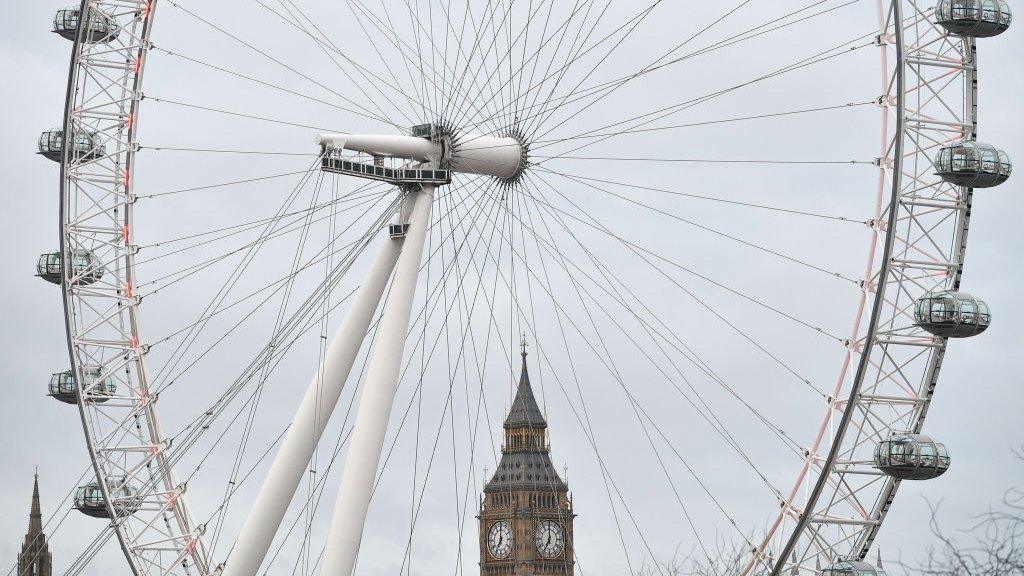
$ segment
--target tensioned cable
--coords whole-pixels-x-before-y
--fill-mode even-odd
[[[395,83],[391,84],[372,71],[354,61],[335,45],[324,31],[297,6],[291,0],[287,0],[289,7],[280,0],[276,1],[295,21],[285,18],[261,0],[254,0],[262,7],[312,39],[323,54],[329,58],[350,83],[381,112],[382,116],[387,117],[381,108],[381,104],[378,100],[389,103],[408,121],[411,117],[398,107],[379,85],[383,84],[405,99],[412,109],[413,117],[415,114],[416,104],[406,91],[400,88],[402,84],[393,74],[390,67],[383,60],[381,65]],[[334,56],[339,56],[359,72],[363,80],[355,79]],[[379,98],[371,97],[363,87],[364,83],[369,85],[379,94]],[[318,35],[312,34],[293,12],[297,12],[302,18]],[[354,20],[362,26],[360,19]]]
[[[233,463],[232,470],[225,487],[225,494],[222,503],[222,512],[214,527],[211,548],[215,550],[223,528],[223,523],[231,503],[232,488],[240,471],[245,451],[252,433],[256,415],[267,387],[270,371],[265,363],[258,377],[257,392],[250,406]],[[290,303],[296,279],[311,228],[313,212],[311,211],[306,214],[292,258],[289,279],[284,285],[275,321],[271,333],[276,335],[280,330],[285,319],[285,313]],[[322,189],[324,172],[320,171],[310,201],[310,209],[317,205]],[[272,336],[268,343],[269,348],[275,348],[279,343],[277,338]],[[328,289],[324,294],[325,299],[331,293]]]
[[[727,319],[672,276],[668,274],[649,259],[648,255],[675,267],[680,265],[657,254],[630,243],[619,237],[603,226],[598,224],[592,224],[561,210],[547,202],[538,200],[540,205],[554,211],[558,212],[616,239],[672,283],[749,342],[763,352],[799,380],[821,394],[820,390],[815,387],[809,378],[805,377],[765,347],[744,331]],[[558,194],[558,190],[547,183],[548,187]],[[587,212],[580,210],[584,215]]]
[[[289,94],[316,103],[322,104],[331,108],[345,111],[363,117],[379,121],[390,126],[399,127],[392,122],[376,118],[375,116],[364,114],[333,102],[325,100],[270,82],[248,75],[240,73],[212,63],[158,46],[153,45],[151,49],[165,54],[169,56],[180,58],[188,62],[220,72],[269,88]]]
[[[546,206],[593,229],[597,230],[615,239],[631,249],[640,251],[683,271],[695,276],[746,300],[796,323],[841,343],[846,340],[827,331],[823,328],[800,319],[752,296],[730,287],[677,262],[671,259],[656,253],[613,232],[580,207],[577,203],[565,196],[549,183],[549,187],[583,214],[595,222],[590,222],[585,219],[578,217],[542,200],[540,202]]]
[[[752,248],[835,278],[842,279],[856,286],[860,285],[859,281],[849,277],[839,272],[826,269],[803,260],[775,250],[756,242],[751,242],[708,226],[634,199],[616,193],[593,184],[577,179],[572,176],[565,176],[569,179],[624,201],[644,208],[667,217]]]
[[[769,119],[836,110],[845,110],[858,107],[877,105],[873,100],[868,102],[850,102],[837,105],[816,107],[778,112],[686,123],[662,126],[647,127],[608,133],[604,132],[544,140],[531,141],[531,150],[538,150],[555,144],[577,139],[598,138],[609,136],[615,136],[637,134],[685,128],[711,126],[754,120]]]
[[[609,474],[608,479],[611,487],[622,504],[625,511],[649,555],[653,558],[654,555],[641,529],[631,508],[627,503],[617,485]],[[591,429],[583,428],[585,436],[588,436],[588,440],[590,441],[597,456],[599,464],[602,468],[605,467],[604,460],[600,455],[600,451],[597,449],[595,440],[591,436],[593,435],[589,433]],[[504,282],[506,289],[512,290],[510,281],[499,268],[496,273]],[[517,302],[513,302],[513,306],[520,311],[520,314],[524,314]],[[579,330],[570,318],[569,322],[579,331]],[[627,564],[631,565],[628,558],[628,552],[626,552]],[[536,334],[536,327],[533,327],[532,333]],[[543,350],[541,352],[542,356],[546,356]],[[583,427],[583,423],[581,420],[580,423],[581,427]],[[571,400],[566,396],[570,403],[571,405]],[[555,306],[557,309],[558,305],[556,302]],[[616,515],[616,521],[618,525],[618,520]],[[564,387],[563,386],[563,393],[565,394]],[[556,380],[559,380],[555,374]],[[579,418],[577,413],[577,418],[579,422]],[[614,503],[612,503],[613,508],[614,510]],[[574,414],[575,412],[575,408],[573,408]],[[621,531],[621,524],[619,528]]]
[[[592,428],[587,428],[584,424],[574,406],[572,406],[572,402],[556,374],[555,376],[575,415],[580,426],[592,447],[595,451],[595,454],[602,469],[602,473],[606,478],[611,488],[622,503],[625,510],[630,519],[641,538],[646,542],[640,530],[632,511],[626,502],[621,492],[608,471],[604,463],[604,459],[600,455],[600,451],[597,449],[596,442],[592,434]],[[503,280],[504,285],[507,289],[511,289],[509,281],[499,267],[496,270],[496,278]],[[613,499],[609,490],[609,498],[617,524],[621,530]],[[484,254],[486,260],[495,261],[495,257],[493,253],[488,252]],[[629,563],[627,549],[624,544],[624,552],[627,558],[627,563]],[[489,304],[490,310],[494,308],[493,299]],[[474,229],[478,226],[474,220],[472,223]],[[503,340],[499,331],[497,331],[499,340]],[[497,226],[497,222],[491,222],[493,228]],[[478,276],[482,277],[482,273],[477,269]],[[519,308],[518,304],[513,301],[513,306]],[[499,243],[499,248],[504,245],[505,242]],[[541,351],[542,355],[546,357],[543,351]],[[536,335],[536,329],[532,330]],[[477,232],[479,235],[483,232]],[[548,361],[550,366],[550,359]],[[495,320],[495,326],[497,325]]]
[[[641,185],[623,181],[617,181],[576,174],[563,173],[549,168],[536,166],[530,169],[578,180],[600,183],[668,194],[681,197],[717,202],[725,204],[766,210],[788,214],[806,216],[835,221],[864,225],[869,222],[854,218],[806,211],[763,204],[752,203],[678,191],[655,187]]]
[[[570,270],[565,255],[557,248],[558,244],[554,240],[549,228],[541,215],[542,222],[544,222],[549,234],[551,238],[550,244],[545,241],[545,249],[551,252],[558,257],[564,268],[566,273],[571,279],[582,304],[582,294],[585,293],[590,300],[592,300],[619,329],[636,347],[639,353],[645,356],[662,374],[670,382],[674,384],[674,382],[662,368],[655,363],[654,359],[649,356],[644,347],[637,342],[632,336],[630,332],[624,328],[618,320],[611,316],[607,309],[601,306],[600,302],[590,291],[583,287],[583,293],[580,292],[581,285]],[[611,293],[591,276],[574,263],[572,268],[577,270],[604,292],[608,293],[613,299],[637,320],[657,345],[657,340],[650,334],[651,326],[646,322],[622,299],[621,295],[613,286]],[[785,434],[779,426],[769,421],[765,416],[741,399],[740,399],[748,409],[751,409],[754,414],[765,423],[770,430],[781,438],[784,443],[788,443],[792,447],[798,455],[802,453],[799,444],[787,436]],[[584,253],[597,265],[599,270],[603,269],[607,269],[607,266],[600,262],[586,246],[577,238],[571,233],[571,229],[564,221],[560,221],[561,225],[568,235],[574,239]],[[752,465],[749,458],[736,443],[734,446],[747,461]],[[532,226],[529,230],[534,236],[534,240],[540,240]],[[678,373],[678,369],[666,354],[666,357]],[[769,485],[780,497],[782,492]],[[728,433],[724,431],[729,437],[727,441],[735,442]],[[606,354],[609,354],[609,361],[614,362],[611,358],[610,353],[606,349]],[[755,471],[760,473],[756,467],[754,467]],[[601,339],[600,334],[597,338]],[[665,336],[658,334],[663,338]],[[693,390],[695,394],[697,390]],[[675,336],[674,332],[671,333]]]
[[[340,108],[351,113],[395,126],[386,116],[376,116],[364,106],[346,97],[319,81],[300,71],[288,64],[251,44],[191,10],[182,6],[174,0],[167,0],[170,5],[217,31],[221,33],[263,57],[277,64],[355,107],[360,108],[362,112],[346,108]]]
[[[616,126],[633,123],[627,130],[634,130],[672,115],[749,86],[818,64],[869,46],[874,46],[873,42],[849,45],[870,35],[860,36],[850,41],[841,43],[795,62],[741,83],[672,105],[659,108],[643,114],[596,128],[592,131],[607,130]],[[563,154],[568,155],[581,149],[589,147],[613,137],[608,136],[576,147]],[[553,128],[538,136],[542,138],[553,130]]]
[[[140,150],[146,149],[156,151],[194,152],[203,153],[227,153],[236,154],[259,155],[293,156],[310,157],[319,157],[322,155],[318,152],[300,153],[296,152],[274,151],[244,150],[222,149],[199,148],[179,147],[149,146],[139,146]]]
[[[243,256],[241,260],[222,285],[218,288],[213,297],[207,304],[200,316],[204,315],[219,306],[255,257],[262,245],[253,245]],[[154,381],[158,380],[166,370],[174,370],[177,365],[194,342],[205,323],[190,330],[186,337],[174,350],[168,359],[155,373]],[[286,212],[305,186],[315,169],[316,161],[310,164],[308,170],[285,198],[277,211],[278,215]],[[264,234],[273,232],[276,226],[276,222],[267,223]]]
[[[296,226],[305,218],[327,209],[337,209],[338,205],[353,202],[357,203],[346,207],[346,211],[356,209],[366,205],[377,205],[381,199],[390,193],[385,190],[359,196],[344,196],[335,201],[329,201],[304,209],[284,214],[279,217],[263,218],[220,228],[161,240],[138,246],[138,250],[158,248],[191,240],[203,239],[196,242],[143,259],[136,259],[137,266],[153,262],[177,254],[221,241],[243,234],[271,221],[292,219],[279,231],[256,240],[253,242],[266,242],[296,231]],[[225,253],[221,253],[208,259],[207,262],[224,258],[241,249],[237,248]],[[172,272],[147,283],[158,282],[164,278],[176,275],[179,272]],[[330,218],[330,214],[313,219],[313,224]],[[185,269],[196,268],[195,264]],[[361,216],[366,215],[365,210]]]
[[[566,316],[569,321],[570,325],[572,325],[584,340],[599,359],[604,363],[604,357],[602,357],[592,343],[587,338],[576,324],[569,317],[566,312]],[[720,503],[709,491],[708,494],[716,504],[718,504],[720,509],[737,529],[738,531],[738,526],[736,526],[735,520],[722,508]],[[630,515],[631,519],[641,538],[644,539],[643,535],[638,526],[635,519],[629,511],[629,507],[626,506],[627,511]],[[624,390],[629,397],[630,395],[628,389],[626,389],[624,384],[621,380],[617,378],[617,380]],[[701,482],[698,476],[694,470],[690,469],[691,473],[698,482]],[[557,311],[561,307],[554,299],[553,303]],[[606,365],[606,366],[612,374],[615,378],[615,371],[610,367]],[[654,557],[649,548],[648,547],[648,551],[653,559]],[[653,420],[651,420],[652,424],[657,428],[657,425],[653,423]],[[635,399],[631,398],[631,402],[635,402]],[[668,442],[667,437],[664,441]],[[622,498],[621,493],[618,497]],[[684,465],[687,463],[683,460]],[[551,294],[553,299],[554,294]],[[640,409],[643,412],[642,406]],[[643,426],[642,421],[641,422],[641,426]],[[618,492],[617,486],[616,491]],[[706,485],[705,488],[707,490]]]
[[[507,349],[512,347],[511,341],[506,348],[503,336],[494,313],[496,306],[496,297],[499,278],[505,281],[505,286],[509,289],[509,283],[500,270],[500,259],[504,242],[498,242],[498,257],[495,257],[489,248],[484,254],[484,266],[488,260],[496,263],[496,268],[498,272],[495,276],[491,296],[487,295],[486,291],[482,292],[486,301],[484,309],[488,311],[488,324],[486,349],[489,345],[491,333],[496,335],[500,345]],[[483,282],[484,276],[481,266],[473,260],[473,271],[477,274],[478,284]],[[611,493],[609,488],[608,496],[615,520],[621,535],[621,528]],[[483,228],[477,229],[476,220],[470,220],[472,230],[481,238],[484,234]],[[494,225],[489,226],[492,236],[499,227],[497,222],[493,217],[488,217],[489,222]],[[481,394],[483,394],[482,382],[484,381],[483,373],[478,374],[481,384]],[[602,473],[607,487],[607,470],[602,468]],[[509,360],[509,373],[514,375],[514,367]],[[493,428],[490,422],[489,414],[486,414],[489,430]],[[628,561],[628,552],[623,540],[624,550]],[[465,220],[459,224],[465,230]],[[518,305],[513,302],[514,307],[518,310]],[[494,441],[492,436],[491,441],[493,447]],[[537,338],[535,330],[533,337]],[[578,420],[582,428],[582,421]],[[496,455],[495,456],[495,464],[497,464]],[[486,397],[482,396],[485,403]],[[584,429],[585,435],[588,430]],[[503,223],[507,219],[502,219]],[[592,435],[592,427],[590,431]]]
[[[502,66],[499,59],[495,64],[492,71],[484,81],[486,86],[493,86],[492,79],[497,72],[500,85],[492,89],[492,95],[485,101],[485,105],[493,103],[500,95],[501,104],[496,115],[490,119],[494,119],[503,116],[502,123],[506,126],[517,124],[516,120],[508,117],[515,112],[511,107],[515,102],[505,100],[504,87],[511,87],[515,75],[520,73],[525,70],[526,62],[522,62],[518,71],[513,72],[510,68],[510,77],[502,83],[500,73]],[[474,75],[474,80],[486,64],[486,58],[482,58]],[[505,58],[511,66],[511,53],[512,49],[511,45],[506,53]],[[566,28],[574,15],[575,14],[571,14],[565,24]],[[468,127],[471,130],[480,124],[480,120],[477,123]],[[457,121],[461,123],[465,120],[466,113]],[[477,95],[478,98],[483,96],[482,92]],[[581,31],[584,23],[585,19],[581,24]],[[537,55],[539,54],[541,48],[538,48]],[[496,60],[498,55],[496,50],[495,54]],[[488,54],[490,51],[490,47],[488,47]],[[491,45],[496,45],[493,41]]]
[[[554,214],[562,228],[595,265],[609,287],[604,286],[583,269],[570,258],[566,258],[560,251],[548,224],[542,213],[537,214],[547,233],[547,239],[542,239],[532,224],[527,227],[533,235],[538,249],[543,245],[546,251],[558,256],[566,267],[570,267],[589,280],[598,288],[612,298],[640,323],[644,330],[695,395],[700,396],[661,345],[655,335],[664,340],[685,358],[739,401],[784,442],[800,453],[802,447],[786,434],[784,430],[743,399],[690,347],[652,310],[641,300],[627,283],[606,264],[601,261],[583,242],[572,233],[572,229],[558,214]],[[612,278],[645,309],[653,320],[663,327],[673,338],[669,338],[640,315],[626,302],[622,294],[607,277]],[[620,331],[633,342],[641,354],[647,355],[644,347],[635,342],[630,332],[620,327]],[[618,321],[610,315],[606,308],[600,308],[618,327]],[[584,288],[588,297],[600,306],[598,299]],[[534,193],[540,194],[539,189],[529,192],[529,197],[537,203]],[[675,383],[658,367],[670,382]],[[681,345],[683,349],[673,343],[673,339]],[[824,398],[825,394],[819,391],[819,395]],[[567,275],[572,273],[567,269]]]
[[[150,194],[136,196],[137,199],[149,199],[188,192],[209,190],[216,188],[227,187],[256,182],[277,179],[306,173],[308,170],[279,173],[261,177],[249,178],[189,188],[178,189]]]
[[[649,66],[643,70],[632,75],[599,85],[593,93],[599,93],[598,97],[581,109],[555,126],[545,131],[541,137],[564,124],[576,116],[605,98],[622,86],[640,76],[665,67],[734,43],[729,41],[803,11],[823,2],[819,1],[798,10],[774,19],[734,36],[669,62],[657,65],[653,68]],[[673,49],[654,62],[657,63],[689,42],[701,33],[699,33]],[[573,101],[591,96],[587,94],[573,99]],[[791,25],[801,21],[801,19],[786,25]],[[751,36],[737,41],[736,42],[755,37]],[[782,26],[768,31],[780,29],[786,26]]]
[[[160,103],[169,104],[182,107],[247,119],[260,121],[294,127],[318,130],[326,132],[341,132],[341,130],[318,126],[304,124],[239,112],[169,99],[163,99],[147,95],[145,100]]]
[[[750,164],[809,165],[875,165],[875,161],[861,160],[777,160],[755,159],[722,159],[700,158],[666,158],[644,157],[614,157],[558,155],[554,156],[535,155],[531,154],[531,158],[538,158],[544,161],[551,159],[574,160],[636,162],[696,163]]]

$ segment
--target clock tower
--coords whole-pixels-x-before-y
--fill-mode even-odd
[[[573,510],[567,484],[560,477],[551,462],[546,422],[533,393],[528,375],[526,345],[524,341],[522,352],[522,368],[517,390],[509,413],[504,422],[504,440],[501,460],[491,479],[485,486],[479,513],[480,562],[481,576],[572,576],[574,566],[573,543]]]

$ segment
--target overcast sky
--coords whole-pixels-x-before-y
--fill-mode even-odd
[[[446,349],[457,357],[460,328],[469,323],[485,369],[450,367],[441,351],[423,372],[423,402],[419,402],[415,367],[401,385],[388,438],[395,446],[371,509],[359,573],[396,574],[408,539],[411,494],[423,495],[411,573],[477,569],[475,499],[500,447],[500,425],[518,366],[510,367],[520,330],[532,333],[531,373],[552,429],[553,459],[567,470],[576,508],[576,549],[581,574],[614,575],[646,560],[645,541],[659,561],[697,543],[679,510],[682,501],[706,539],[733,538],[727,521],[677,460],[669,464],[669,485],[623,396],[633,394],[741,525],[755,533],[777,506],[762,484],[644,359],[614,321],[630,319],[600,296],[582,305],[572,281],[556,270],[573,262],[596,277],[602,275],[583,247],[623,278],[632,293],[685,339],[741,396],[803,445],[810,442],[824,410],[821,399],[611,238],[582,227],[553,233],[564,262],[551,255],[502,269],[517,280],[516,304],[533,311],[532,318],[514,320],[509,292],[480,251],[475,262],[490,267],[479,280],[472,266],[463,270],[467,300],[480,283],[493,290],[494,330],[482,299],[471,322],[453,322]],[[64,499],[88,464],[77,412],[45,396],[47,379],[68,364],[59,289],[33,276],[36,256],[57,246],[57,165],[34,154],[39,133],[61,122],[70,43],[48,31],[57,3],[14,1],[6,3],[8,31],[0,41],[4,117],[2,169],[8,206],[0,214],[8,240],[0,290],[4,321],[0,337],[7,352],[0,532],[0,561],[12,567],[26,526],[33,466],[39,466],[44,515],[68,516],[51,540],[56,572],[62,573],[102,527],[102,522],[67,512]],[[339,95],[381,110],[399,126],[423,119],[387,87],[378,92],[342,74],[326,53],[252,0],[163,3],[147,73],[140,142],[149,147],[314,153],[315,126],[338,131],[388,131],[388,126],[312,100],[339,102]],[[996,319],[983,337],[952,343],[925,430],[948,444],[954,457],[952,470],[936,482],[905,483],[877,543],[887,557],[921,555],[927,545],[927,500],[942,501],[942,521],[958,527],[1024,480],[1024,467],[1010,452],[1022,444],[1020,363],[1024,309],[1016,302],[1024,272],[1018,255],[1024,246],[1019,175],[1001,187],[976,192],[964,288],[989,302]],[[613,186],[609,189],[649,206],[648,210],[551,173],[537,175],[531,188],[568,210],[574,203],[622,236],[836,335],[848,334],[856,292],[840,280],[707,232],[709,228],[840,274],[860,278],[868,235],[864,226]],[[835,111],[621,136],[579,152],[577,156],[838,162],[822,165],[560,161],[549,169],[695,194],[864,220],[871,217],[879,130],[877,108],[857,106]],[[557,118],[531,136],[545,143],[729,87],[866,33],[876,26],[875,1],[859,0],[798,25],[667,67],[577,115]],[[300,178],[296,176],[139,201],[137,235],[160,259],[144,265],[142,280],[221,255],[252,239],[244,234],[176,255],[160,242],[271,216]],[[659,125],[682,124],[868,102],[879,96],[878,50],[869,47],[668,117]],[[683,273],[674,277],[821,388],[831,388],[843,351],[834,341]],[[142,150],[135,192],[141,195],[305,170],[314,157]],[[980,43],[980,137],[1024,158],[1020,29]],[[278,308],[274,304],[178,379],[159,405],[165,429],[176,431],[220,393],[266,340]],[[722,15],[725,6],[674,0],[662,3],[587,79],[582,62],[565,85],[597,83],[635,71]],[[306,335],[270,379],[245,461],[251,466],[287,422],[316,365],[316,330]],[[788,491],[799,462],[724,391],[695,376],[693,381],[774,485]],[[143,332],[153,339],[173,332],[197,315],[234,263],[230,258],[146,301]],[[348,8],[359,2],[294,0],[318,22],[346,56],[385,76],[377,51],[394,58],[393,45],[369,42]],[[197,466],[205,448],[216,454],[190,482],[190,502],[197,517],[207,518],[220,502],[238,439],[199,449],[183,466]],[[793,1],[752,0],[728,20],[692,42],[696,50],[807,4]],[[238,297],[287,273],[299,238],[294,234],[269,244],[234,294]],[[472,221],[486,231],[502,225],[502,211],[459,212],[479,199],[468,182],[444,201],[465,202],[438,229]],[[594,354],[583,336],[563,335],[552,300],[534,276],[545,262],[552,268],[556,306],[609,352]],[[221,562],[258,484],[250,480],[233,503],[213,557]],[[293,68],[288,70],[195,21],[181,10],[193,9]],[[337,481],[332,475],[311,534],[312,550],[320,550]],[[109,545],[86,572],[92,576],[126,573],[119,551]],[[596,29],[609,34],[638,9],[634,2],[613,2]],[[274,90],[171,56],[170,51],[290,89]],[[537,205],[521,200],[517,235],[531,222],[543,229]],[[289,539],[271,573],[291,571],[299,545]],[[308,255],[327,243],[328,220],[310,228]],[[368,258],[363,257],[335,293],[333,304],[356,285]],[[295,304],[323,276],[322,266],[296,282]],[[441,313],[419,328],[429,344],[443,338]],[[340,213],[338,225],[368,226],[363,206]],[[412,37],[404,2],[383,2],[400,7],[394,26],[401,37]],[[596,454],[605,461],[622,496],[609,497]],[[637,521],[620,540],[614,519],[628,508]],[[181,106],[175,102],[288,122],[273,123]],[[211,324],[207,345],[245,311]],[[440,257],[423,277],[433,289],[444,272]],[[562,143],[536,147],[536,157],[573,149]],[[344,428],[341,415],[325,436],[332,445]],[[595,430],[596,451],[584,431],[584,410]],[[312,203],[318,191],[307,187],[294,206]],[[424,346],[410,342],[410,359],[418,366]],[[354,385],[343,395],[339,415],[352,403]],[[461,561],[458,554],[460,514],[464,517]],[[390,75],[408,77],[396,58]],[[339,192],[350,193],[356,185],[343,179]],[[469,0],[475,14],[487,3]],[[423,310],[423,287],[414,310]],[[154,366],[167,359],[154,351]]]

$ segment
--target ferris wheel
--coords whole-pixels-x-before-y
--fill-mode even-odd
[[[522,337],[530,342],[566,437],[574,434],[607,501],[607,526],[588,518],[588,531],[617,533],[627,567],[651,552],[649,524],[676,521],[684,539],[712,558],[702,535],[718,527],[743,544],[742,574],[875,574],[869,554],[903,481],[936,479],[951,467],[950,451],[924,425],[950,339],[979,335],[993,320],[986,303],[961,289],[974,191],[1005,183],[1013,168],[1006,151],[978,140],[979,46],[1010,28],[1011,11],[1003,0],[811,0],[759,11],[749,1],[682,8],[661,2],[449,0],[203,3],[187,0],[85,0],[56,14],[53,31],[73,42],[63,123],[39,139],[39,153],[60,164],[60,246],[38,260],[37,275],[61,287],[71,367],[50,379],[50,396],[78,407],[95,479],[76,489],[75,508],[106,520],[135,576],[257,576],[284,556],[302,573],[347,576],[376,559],[363,543],[374,528],[371,505],[388,486],[413,484],[408,532],[389,533],[406,571],[432,473],[452,477],[458,562],[463,559],[464,526],[495,442],[486,440],[489,412],[500,413]],[[631,502],[625,482],[640,477],[646,494],[663,493],[672,504],[669,521]],[[630,453],[594,429],[602,409],[615,417],[616,438],[636,438]]]

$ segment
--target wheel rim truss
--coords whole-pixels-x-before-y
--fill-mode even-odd
[[[133,259],[137,250],[132,243],[132,172],[137,145],[135,139],[143,76],[156,0],[82,0],[79,15],[91,14],[94,9],[116,20],[120,28],[118,35],[106,42],[90,42],[94,18],[82,17],[72,52],[63,127],[65,153],[61,163],[60,242],[63,263],[74,250],[88,249],[105,267],[104,277],[90,284],[75,282],[73,267],[65,265],[62,285],[69,353],[78,388],[80,415],[97,482],[102,490],[111,524],[134,575],[207,574],[209,562],[200,538],[204,528],[193,523],[184,501],[185,485],[176,481],[171,468],[170,443],[162,435],[154,410],[155,397],[148,384],[142,360],[148,350],[139,335],[137,318],[140,301],[133,291]],[[83,154],[70,146],[74,134],[84,131],[96,134],[106,150],[101,154]],[[101,403],[87,401],[89,381],[115,381],[118,393]]]
[[[921,432],[936,387],[946,349],[947,339],[931,335],[914,326],[913,303],[927,292],[960,288],[974,191],[946,183],[934,174],[931,159],[942,145],[962,139],[977,139],[977,60],[974,40],[949,35],[931,20],[932,8],[916,0],[879,1],[881,32],[876,41],[883,53],[884,95],[877,100],[885,116],[884,152],[877,161],[882,187],[889,190],[872,223],[872,251],[862,288],[862,308],[855,324],[867,323],[866,331],[847,340],[847,355],[834,395],[827,400],[826,415],[814,446],[805,451],[806,461],[788,498],[781,501],[778,517],[752,555],[743,573],[817,574],[821,567],[841,559],[865,559],[893,502],[900,483],[873,467],[873,447],[894,432]],[[864,312],[863,301],[871,301],[870,312]]]

